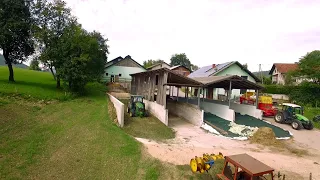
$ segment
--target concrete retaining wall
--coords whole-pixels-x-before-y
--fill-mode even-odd
[[[116,110],[116,113],[119,126],[122,127],[124,126],[124,104],[116,98],[110,94],[108,94],[108,95]]]
[[[262,111],[262,110],[257,109],[256,106],[251,105],[241,104],[231,103],[230,108],[234,110],[234,111],[239,113],[243,115],[245,115],[245,114],[256,118],[258,119],[262,119],[263,112]]]
[[[167,105],[169,112],[173,114],[183,118],[193,124],[197,126],[201,126],[203,122],[204,112],[204,111],[200,109],[196,106],[195,105],[181,102],[168,102]]]
[[[201,109],[202,109],[206,112],[210,112],[210,113],[227,120],[231,121],[235,121],[235,114],[234,110],[230,109],[229,110],[229,106],[221,104],[210,102],[208,102],[204,101],[206,102],[201,102]]]
[[[163,123],[168,126],[168,110],[164,108],[165,107],[161,105],[156,103],[157,102],[152,102],[144,99],[145,106],[146,110],[152,114],[157,118]]]

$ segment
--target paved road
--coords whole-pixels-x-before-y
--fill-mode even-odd
[[[286,124],[280,124],[275,122],[273,118],[263,118],[266,120],[277,126],[290,131],[293,135],[293,139],[294,139],[296,143],[302,147],[306,147],[318,150],[320,150],[320,130],[316,129],[310,130],[303,129],[299,130],[294,130],[290,125]]]

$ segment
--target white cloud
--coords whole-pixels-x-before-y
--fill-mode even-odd
[[[242,63],[248,63],[250,70],[258,70],[258,64],[262,64],[263,70],[268,70],[274,62],[294,62],[307,52],[320,47],[320,24],[316,22],[320,14],[320,4],[304,1],[288,1],[259,1],[253,0],[241,1],[226,1],[200,0],[196,1],[184,0],[128,0],[124,1],[114,0],[67,0],[68,5],[72,8],[74,14],[78,17],[84,28],[99,31],[109,38],[110,52],[110,59],[120,56],[130,55],[140,63],[148,59],[162,59],[168,62],[172,54],[185,52],[193,64],[203,66],[210,64],[237,60]]]

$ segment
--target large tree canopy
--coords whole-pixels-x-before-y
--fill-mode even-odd
[[[53,75],[57,82],[57,87],[60,88],[60,83],[59,68],[62,64],[64,60],[61,56],[59,49],[59,38],[62,36],[65,29],[67,27],[72,23],[76,22],[76,18],[71,15],[71,9],[66,7],[66,3],[61,0],[56,0],[47,2],[46,0],[37,0],[33,8],[33,17],[35,20],[35,27],[34,25],[35,36],[37,40],[37,50],[41,53],[40,60],[44,65],[50,69]],[[56,76],[53,72],[54,67],[57,72]]]
[[[59,68],[59,74],[64,81],[68,82],[69,88],[73,91],[82,92],[86,83],[95,79],[100,78],[104,71],[104,66],[107,60],[106,54],[108,51],[105,39],[97,32],[89,33],[83,29],[78,24],[74,23],[65,29],[63,34],[59,40],[59,52],[61,52],[61,57],[64,61]]]
[[[308,53],[300,59],[298,71],[297,70],[296,76],[303,76],[306,78],[312,79],[315,82],[319,84],[320,84],[320,52],[319,50],[315,50],[310,53]]]
[[[0,49],[2,49],[4,58],[9,70],[9,81],[14,81],[14,75],[12,65],[13,64],[21,63],[26,60],[28,56],[34,52],[32,36],[32,24],[33,24],[30,11],[30,1],[22,0],[1,0],[0,3]]]
[[[182,54],[176,54],[172,55],[171,59],[169,60],[171,61],[170,64],[171,66],[182,65],[190,69],[191,69],[191,63],[189,59],[187,57],[185,53],[180,53]]]

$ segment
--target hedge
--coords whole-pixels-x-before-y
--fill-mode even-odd
[[[264,85],[265,89],[263,91],[264,93],[277,94],[285,94],[289,96],[291,100],[295,101],[298,103],[305,104],[309,104],[313,106],[317,106],[320,105],[320,85],[318,84],[308,82],[304,82],[297,86],[296,86],[270,85]]]

